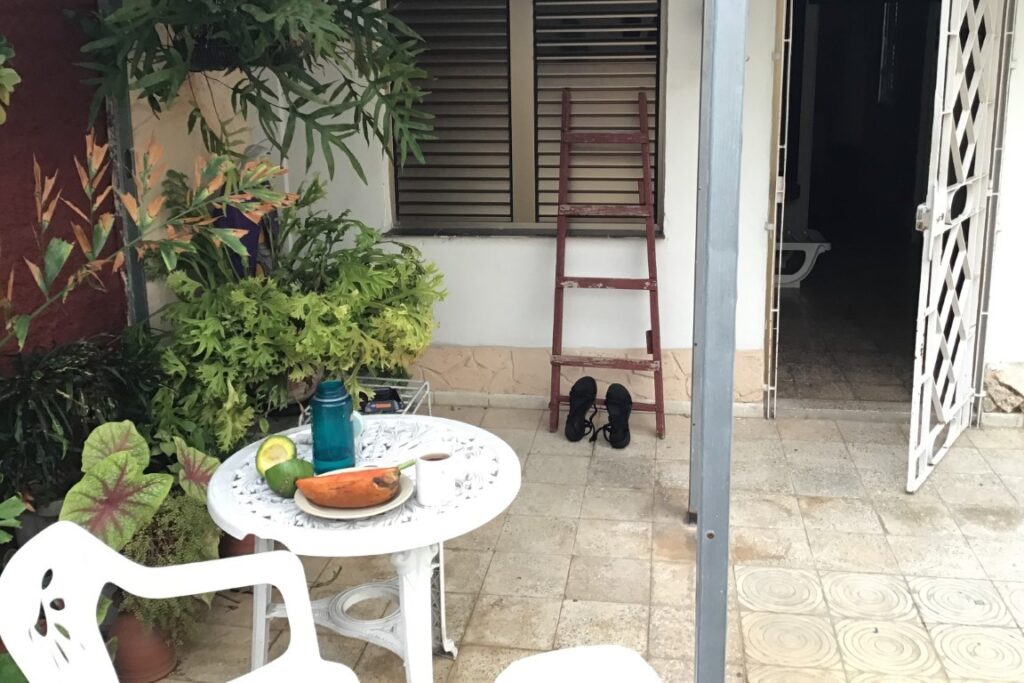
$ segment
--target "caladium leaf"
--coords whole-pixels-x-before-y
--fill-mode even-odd
[[[107,457],[90,468],[83,477],[66,495],[60,519],[74,522],[87,529],[115,550],[121,550],[137,531],[149,523],[169,493],[174,478],[167,474],[144,474],[135,456],[129,451],[121,451]]]
[[[110,422],[100,425],[90,433],[83,447],[82,460],[82,471],[86,472],[92,467],[104,459],[116,453],[125,452],[129,453],[137,462],[141,471],[149,465],[150,455],[149,447],[146,441],[139,433],[132,422],[127,420],[120,422]]]
[[[187,495],[205,504],[207,497],[207,491],[210,479],[220,463],[218,460],[186,444],[184,440],[179,437],[174,438],[176,456],[180,467],[177,473],[179,483]]]

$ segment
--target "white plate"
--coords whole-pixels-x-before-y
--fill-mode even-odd
[[[298,508],[308,514],[323,518],[337,520],[356,520],[370,517],[390,511],[404,504],[411,496],[414,490],[414,482],[407,476],[402,474],[400,478],[400,489],[397,495],[388,502],[375,506],[353,509],[329,508],[315,504],[308,500],[301,491],[296,491],[294,501]]]

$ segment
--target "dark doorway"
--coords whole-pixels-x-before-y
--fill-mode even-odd
[[[921,252],[920,234],[915,230],[916,206],[925,200],[937,55],[939,0],[795,0],[786,179],[786,213],[783,242],[827,242],[830,246],[799,285],[782,288],[779,343],[779,398],[814,402],[910,401]],[[783,273],[798,270],[803,257],[799,251],[782,251]]]

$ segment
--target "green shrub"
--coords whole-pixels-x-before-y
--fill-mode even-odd
[[[275,271],[275,277],[250,277],[208,288],[179,271],[168,278],[168,284],[179,299],[163,312],[169,327],[161,359],[168,383],[157,392],[154,403],[163,438],[179,434],[200,449],[225,455],[243,441],[254,427],[267,431],[266,414],[289,404],[287,381],[303,381],[321,372],[348,377],[350,392],[359,391],[355,378],[364,368],[399,372],[429,344],[434,327],[433,306],[443,295],[440,275],[432,264],[423,262],[417,249],[403,244],[389,249],[376,231],[353,221],[346,222],[359,230],[352,248],[334,250],[316,291],[310,289],[303,270],[297,270],[291,282],[284,271]]]
[[[119,338],[99,338],[66,344],[41,352],[19,354],[13,358],[11,374],[0,381],[0,499],[23,492],[31,494],[36,505],[42,505],[61,498],[80,477],[82,445],[93,428],[107,421],[128,419],[135,422],[145,435],[151,422],[150,402],[161,381],[159,358],[153,341],[143,330],[131,329]]]

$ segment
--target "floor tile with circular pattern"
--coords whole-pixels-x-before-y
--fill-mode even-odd
[[[802,667],[831,669],[839,666],[840,660],[835,637],[828,619],[815,616],[755,612],[742,615],[743,643],[749,662],[786,667]]]
[[[878,619],[904,621],[916,621],[918,617],[911,595],[902,578],[888,575],[831,572],[822,574],[824,592],[831,614],[836,617],[863,619]]]
[[[994,587],[989,581],[975,580],[930,578],[909,578],[908,582],[923,619],[927,624],[936,623],[987,626],[1014,627],[1014,620]]]
[[[908,676],[932,676],[941,675],[942,667],[927,633],[923,627],[911,623],[874,620],[855,620],[847,619],[836,622],[836,631],[840,650],[847,666],[854,671],[880,673],[903,677]]]
[[[937,625],[931,631],[935,644],[948,674],[954,678],[982,679],[989,681],[1024,681],[1024,639],[1019,630],[992,627],[949,625]]]
[[[740,606],[745,610],[799,614],[821,614],[826,612],[821,586],[815,571],[772,567],[736,567],[737,596]]]

